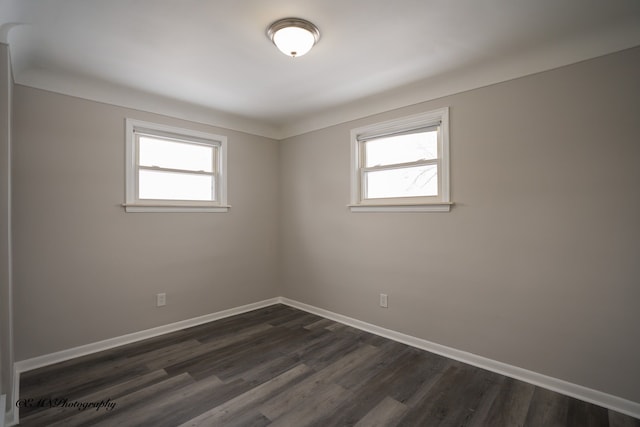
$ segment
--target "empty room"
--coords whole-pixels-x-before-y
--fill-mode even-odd
[[[0,0],[0,408],[0,426],[640,426],[640,3],[636,0],[397,0],[206,0],[50,0]]]

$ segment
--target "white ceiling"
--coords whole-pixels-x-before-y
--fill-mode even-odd
[[[0,0],[0,40],[10,45],[16,83],[90,99],[147,110],[262,135],[281,138],[414,103],[534,73],[640,45],[640,0],[220,0]],[[305,57],[292,59],[281,54],[264,35],[267,27],[272,21],[291,16],[309,19],[321,29],[321,40]]]

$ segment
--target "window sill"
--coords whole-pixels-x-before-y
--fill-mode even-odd
[[[127,213],[152,212],[150,213],[157,212],[182,213],[191,212],[212,212],[214,213],[227,212],[232,207],[228,205],[211,206],[195,205],[173,205],[151,204],[125,204],[122,205]]]
[[[453,202],[442,202],[440,203],[408,204],[399,204],[395,205],[387,204],[363,204],[349,205],[351,212],[449,212],[454,204]]]

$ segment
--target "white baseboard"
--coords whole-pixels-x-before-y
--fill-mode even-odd
[[[640,419],[640,403],[634,402],[602,392],[521,368],[401,333],[283,297],[278,297],[158,327],[65,350],[21,361],[14,363],[14,396],[19,396],[19,381],[20,373],[78,357],[183,329],[280,303],[368,332],[402,343],[484,369],[538,386],[619,412]],[[17,423],[19,411],[15,410],[12,424]]]
[[[377,335],[474,366],[547,389],[619,412],[640,419],[640,403],[631,401],[599,391],[565,381],[477,355],[435,343],[381,327],[342,315],[282,297],[278,299],[281,303]]]
[[[237,307],[230,309],[145,330],[76,347],[20,361],[14,363],[14,395],[18,400],[19,392],[20,373],[90,354],[161,335],[173,332],[250,311],[276,304],[280,302],[279,298],[270,299]],[[14,407],[13,420],[9,425],[10,426],[18,423],[19,416],[18,409]]]
[[[16,372],[20,373],[56,363],[135,342],[213,321],[265,307],[275,304],[279,302],[279,297],[266,300],[238,307],[177,322],[109,339],[56,352],[16,362],[14,365]]]

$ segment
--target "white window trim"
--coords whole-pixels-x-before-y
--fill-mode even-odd
[[[227,205],[227,137],[219,135],[126,118],[126,164],[125,169],[126,201],[123,205],[127,212],[227,212],[231,206]],[[136,145],[134,131],[142,132],[164,134],[186,139],[193,138],[210,142],[219,147],[217,158],[217,188],[218,200],[211,202],[191,202],[167,200],[159,201],[141,201],[137,199],[136,189],[137,183],[136,166]]]
[[[365,126],[351,130],[351,204],[348,206],[352,212],[449,212],[453,203],[450,198],[449,123],[449,108],[446,107],[428,112]],[[370,135],[381,135],[421,127],[427,127],[440,123],[439,153],[441,153],[440,168],[441,193],[433,202],[429,201],[412,202],[410,198],[402,199],[375,199],[363,200],[362,195],[361,169],[363,168],[359,137]]]

